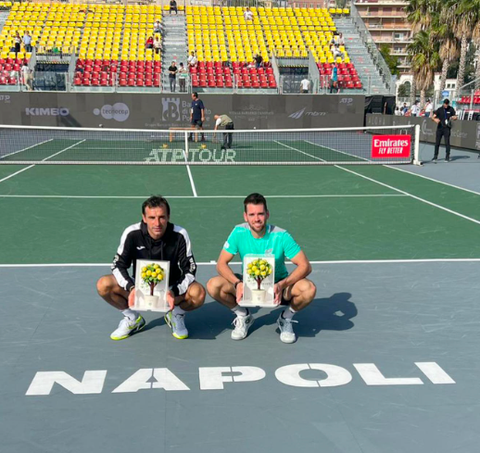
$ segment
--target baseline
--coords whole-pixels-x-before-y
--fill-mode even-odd
[[[317,265],[355,264],[404,264],[427,263],[457,263],[480,262],[480,258],[446,258],[420,259],[398,259],[376,260],[338,260],[324,261],[318,260],[310,261],[310,264]],[[0,268],[40,268],[63,267],[107,267],[111,266],[111,262],[107,263],[53,263],[31,264],[0,264]],[[214,260],[207,262],[196,262],[197,266],[216,266],[217,262]],[[229,265],[241,265],[241,262],[230,262]],[[291,260],[286,262],[288,265],[292,264]]]
[[[0,198],[30,198],[53,199],[143,199],[141,200],[148,198],[148,196],[129,196],[77,195],[33,195],[0,194]],[[406,197],[407,195],[395,193],[386,193],[384,194],[320,194],[280,195],[265,195],[265,197],[272,198],[370,198],[393,197]],[[191,199],[195,198],[204,199],[244,199],[246,195],[190,195],[186,196],[180,195],[165,195],[165,198],[178,199]]]

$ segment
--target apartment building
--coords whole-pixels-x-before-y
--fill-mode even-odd
[[[406,47],[411,41],[411,29],[409,23],[407,22],[405,9],[407,2],[400,0],[362,0],[354,3],[360,15],[363,19],[372,36],[378,47],[382,44],[388,44],[391,48],[391,54],[397,57],[399,61],[399,69],[401,74],[406,74],[410,72],[410,65],[408,61]]]

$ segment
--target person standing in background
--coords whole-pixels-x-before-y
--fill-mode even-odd
[[[300,92],[303,93],[309,93],[310,89],[310,82],[308,79],[306,75],[305,76],[300,83]]]
[[[425,113],[425,117],[430,117],[432,114],[433,109],[433,105],[430,99],[427,99],[427,101],[424,108]]]
[[[192,92],[192,98],[190,118],[192,126],[203,131],[203,124],[205,121],[205,108],[202,100],[199,99],[197,92]],[[203,143],[205,139],[204,134],[202,131],[201,140]],[[188,140],[193,141],[193,133],[191,133]]]
[[[169,74],[170,91],[173,92],[175,92],[176,84],[176,75],[178,71],[175,61],[172,61],[172,63],[170,67],[168,68]]]
[[[179,65],[178,73],[179,81],[179,91],[182,92],[186,92],[186,83],[188,76],[188,72],[184,66],[182,62]]]
[[[452,121],[456,120],[457,118],[455,110],[449,105],[450,103],[449,99],[445,99],[442,106],[433,113],[432,120],[437,123],[436,140],[434,152],[433,162],[437,161],[442,136],[444,137],[446,149],[446,154],[445,161],[448,162],[450,161],[450,136],[452,124]]]

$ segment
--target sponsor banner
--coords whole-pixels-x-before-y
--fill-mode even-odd
[[[29,93],[12,93],[0,95],[0,124],[51,126],[155,129],[167,129],[171,127],[186,127],[190,125],[191,94],[93,93],[61,93],[31,92]],[[226,114],[233,119],[236,129],[276,129],[363,126],[364,96],[283,95],[259,95],[239,94],[229,95],[199,94],[205,106],[205,129],[214,129],[214,114]]]
[[[411,142],[411,137],[408,135],[373,135],[372,142],[371,157],[375,159],[380,159],[385,158],[389,159],[394,158],[410,158]]]
[[[372,114],[366,114],[366,126],[376,126],[420,125],[420,141],[435,144],[436,138],[437,124],[431,118],[419,117],[405,117],[392,115]],[[476,121],[463,121],[457,120],[452,123],[451,135],[450,140],[451,146],[468,149],[475,151],[480,151],[480,124]],[[444,148],[444,141],[442,138],[441,147]]]

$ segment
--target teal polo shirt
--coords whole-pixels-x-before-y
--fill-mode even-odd
[[[248,254],[259,255],[274,255],[275,259],[275,283],[289,276],[285,264],[285,257],[289,260],[293,259],[301,250],[300,246],[296,243],[292,236],[285,230],[273,225],[267,224],[265,235],[261,238],[254,238],[247,222],[236,226],[230,234],[222,249],[233,255],[239,254],[243,263],[244,256]]]

